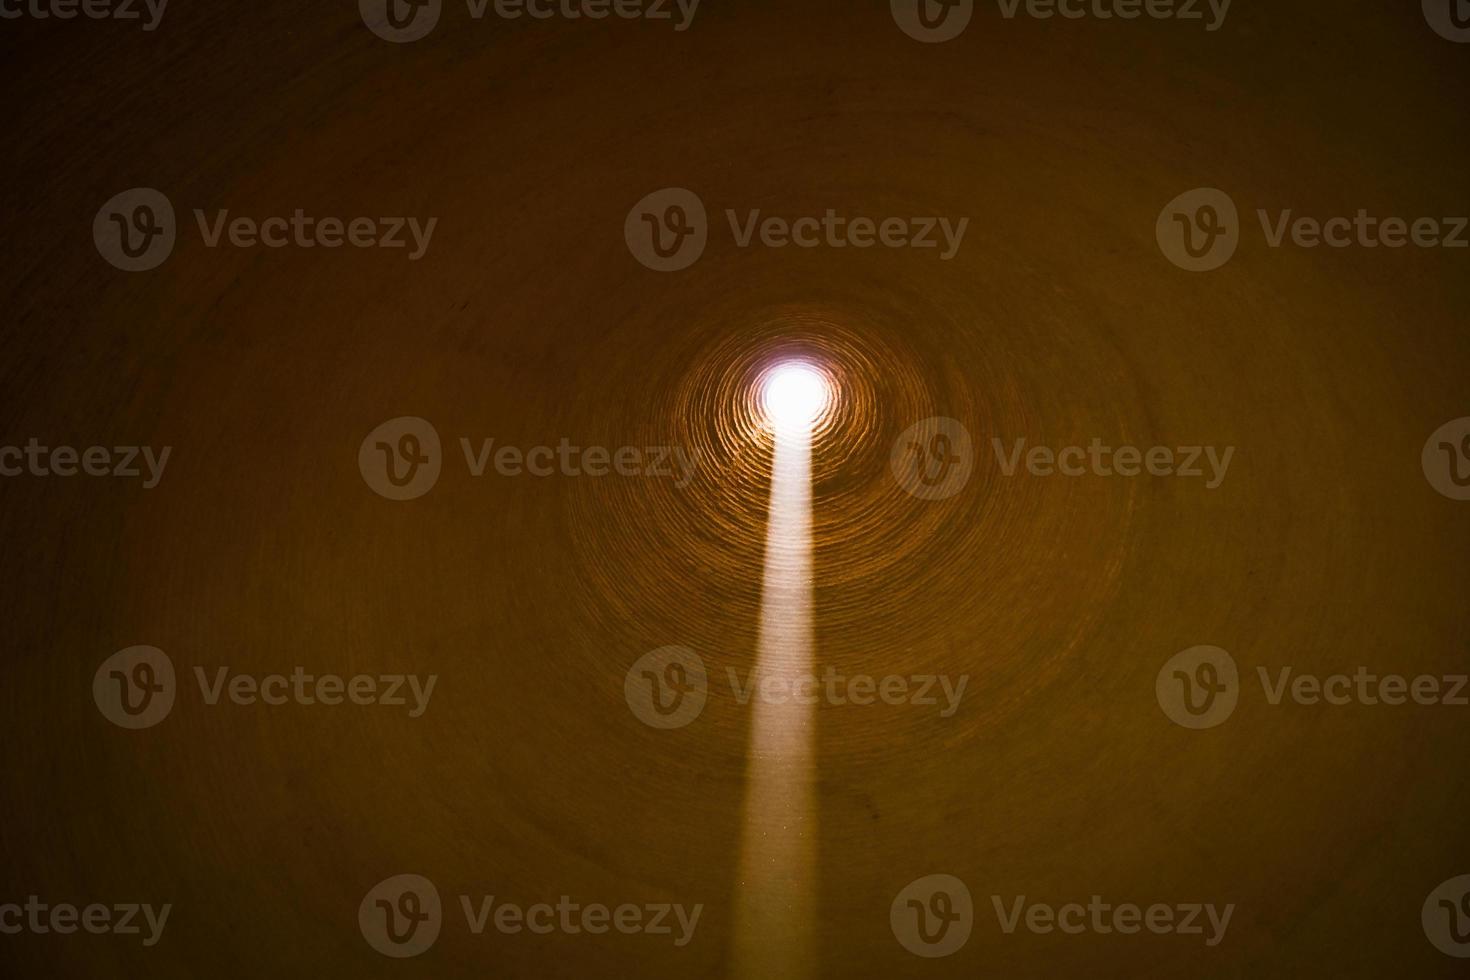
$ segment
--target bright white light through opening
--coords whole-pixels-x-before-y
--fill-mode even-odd
[[[769,420],[779,429],[802,430],[810,427],[821,417],[831,398],[831,388],[827,379],[819,369],[807,363],[794,361],[777,365],[764,380],[761,393],[761,405]]]
[[[741,980],[806,980],[817,975],[817,905],[816,708],[804,696],[790,699],[756,699],[752,707],[739,855],[738,890],[733,917],[731,975]],[[776,364],[759,378],[759,406],[775,433],[755,678],[797,692],[814,671],[812,523],[812,446],[816,428],[834,398],[834,386],[825,373],[811,363],[793,360]]]

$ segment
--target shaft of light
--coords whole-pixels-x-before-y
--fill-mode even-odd
[[[768,677],[780,681],[773,689],[792,693],[799,678],[812,675],[811,427],[786,424],[776,426],[760,625],[740,853],[739,876],[733,932],[735,977],[753,980],[815,976],[816,822],[814,794],[814,706],[791,698],[762,698],[758,684]]]

